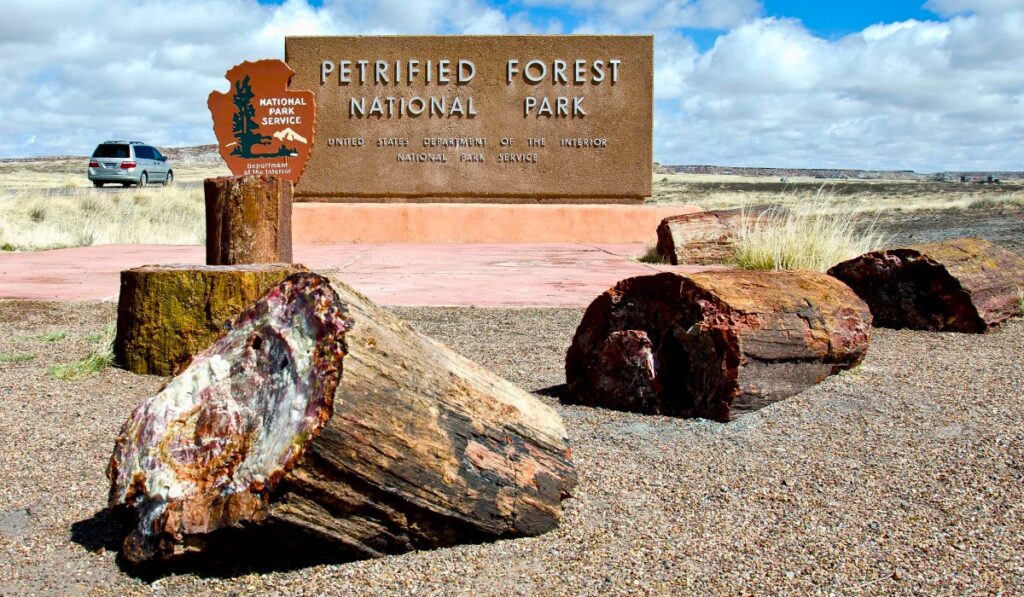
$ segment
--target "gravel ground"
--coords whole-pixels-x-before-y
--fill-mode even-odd
[[[878,214],[876,222],[880,230],[891,237],[888,245],[897,246],[905,244],[940,241],[965,236],[977,236],[1024,255],[1024,208],[1013,206],[996,207],[975,207],[968,209],[950,209],[907,211],[887,210]]]
[[[113,305],[0,302],[0,499],[0,593],[450,594],[495,595],[572,594],[1024,594],[1024,322],[1013,322],[992,334],[976,336],[878,330],[865,363],[793,398],[726,425],[558,406],[568,427],[581,482],[558,530],[542,537],[416,553],[381,560],[320,565],[283,571],[184,572],[149,581],[136,578],[116,566],[109,524],[99,515],[108,490],[103,471],[119,426],[137,402],[157,389],[163,380],[111,369],[81,381],[55,381],[46,376],[48,366],[81,358],[91,347],[87,338],[115,320]],[[562,383],[562,358],[582,311],[542,309],[516,310],[419,308],[397,310],[419,327],[532,391],[543,390]],[[40,334],[67,331],[65,340],[47,341]],[[10,363],[13,354],[35,354],[32,360]]]

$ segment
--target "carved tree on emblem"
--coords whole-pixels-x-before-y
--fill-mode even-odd
[[[254,145],[262,145],[270,141],[271,137],[258,132],[259,126],[255,119],[255,110],[251,101],[255,97],[251,87],[249,75],[240,81],[236,81],[234,86],[235,90],[232,100],[236,107],[236,111],[233,117],[233,125],[232,132],[238,144],[231,154],[246,158],[258,157],[251,152]]]

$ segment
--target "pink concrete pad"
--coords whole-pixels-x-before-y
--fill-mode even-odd
[[[296,203],[293,207],[293,235],[297,242],[304,243],[595,243],[655,243],[657,225],[666,217],[698,212],[700,208],[690,205],[659,206],[655,205],[573,205],[413,203]]]
[[[380,304],[396,306],[460,306],[505,307],[554,306],[577,307],[586,306],[599,294],[623,278],[663,271],[696,271],[707,268],[657,266],[633,262],[628,257],[645,252],[645,244],[372,244],[296,245],[294,252],[296,262],[348,283]],[[203,263],[206,254],[202,246],[136,245],[107,245],[39,252],[0,254],[0,298],[83,300],[117,300],[120,271],[148,264]]]

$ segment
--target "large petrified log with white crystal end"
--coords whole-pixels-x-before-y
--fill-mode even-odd
[[[868,346],[871,318],[867,306],[847,286],[824,274],[804,271],[763,272],[755,271],[717,271],[687,275],[668,273],[625,279],[596,299],[587,310],[566,357],[566,402],[653,414],[707,418],[722,422],[795,394],[837,372],[860,364]]]
[[[138,522],[124,542],[124,555],[133,563],[163,559],[220,543],[227,532],[238,549],[264,529],[292,529],[304,536],[298,546],[332,545],[339,557],[372,557],[409,550],[543,533],[558,525],[562,501],[576,483],[560,417],[551,409],[522,390],[424,336],[343,284],[329,285],[316,274],[301,273],[290,277],[238,317],[228,332],[160,392],[137,408],[121,431],[110,465],[111,506],[130,506]]]
[[[922,330],[980,333],[1012,317],[1021,315],[1022,293],[1024,289],[1024,258],[980,238],[959,238],[947,241],[921,244],[875,252],[870,252],[832,267],[828,272],[849,285],[870,306],[876,326]]]

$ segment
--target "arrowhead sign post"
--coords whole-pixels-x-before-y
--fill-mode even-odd
[[[232,68],[225,74],[232,87],[227,93],[212,92],[208,100],[220,153],[235,176],[256,175],[272,176],[297,183],[309,158],[314,139],[315,119],[315,92],[289,89],[288,85],[295,72],[281,60],[262,60],[254,62],[244,62]]]

